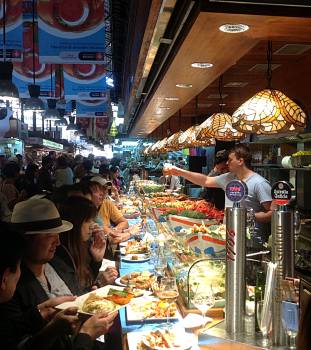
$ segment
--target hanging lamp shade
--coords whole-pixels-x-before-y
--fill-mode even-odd
[[[232,125],[232,118],[229,114],[222,112],[213,114],[201,124],[198,128],[197,139],[202,141],[211,137],[221,141],[234,141],[242,139],[244,136],[244,134],[235,129]]]
[[[47,100],[48,108],[45,113],[44,118],[46,120],[59,120],[60,118],[60,114],[58,110],[56,108],[56,100],[54,99],[49,99]]]
[[[113,120],[109,131],[109,135],[112,137],[115,137],[118,133],[118,132],[114,118]]]
[[[13,66],[12,62],[0,62],[0,99],[11,102],[18,102],[19,98],[19,93],[17,88],[13,82],[12,83],[12,78]]]
[[[172,135],[167,139],[166,148],[167,151],[175,151],[179,149],[179,145],[178,140],[180,136],[183,132],[182,131],[178,131]]]
[[[152,154],[156,154],[157,152],[157,147],[161,140],[160,140],[156,142],[152,145],[151,146],[149,150],[149,153]]]
[[[61,118],[55,121],[55,125],[60,127],[63,126],[67,126],[68,124],[67,120],[63,117],[59,117]]]
[[[38,85],[29,85],[28,87],[30,98],[26,99],[25,98],[24,106],[24,110],[26,110],[41,113],[45,110],[44,102],[39,98],[40,94],[40,86]]]
[[[160,140],[156,148],[156,151],[159,153],[165,153],[166,151],[165,147],[167,142],[167,137],[163,138],[165,139]]]
[[[272,89],[266,89],[257,93],[252,97],[241,105],[232,115],[232,125],[238,130],[245,133],[270,134],[274,134],[281,131],[295,130],[304,127],[306,123],[306,115],[300,107],[293,101],[280,91]]]
[[[79,129],[77,125],[75,123],[75,116],[70,116],[69,119],[69,123],[66,129],[66,130],[71,131],[78,131]]]
[[[214,139],[210,137],[209,139],[203,140],[198,140],[197,138],[198,130],[199,132],[198,126],[192,126],[189,128],[180,135],[178,140],[179,146],[179,148],[184,149],[182,148],[199,147],[209,146],[215,144],[215,140]]]

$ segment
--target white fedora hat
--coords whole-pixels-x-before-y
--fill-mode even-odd
[[[91,178],[90,181],[99,183],[101,186],[105,186],[109,181],[99,176],[95,176]]]
[[[25,234],[52,233],[59,233],[67,231],[72,229],[73,225],[69,222],[61,219],[60,215],[54,203],[47,199],[43,198],[40,199],[36,198],[31,198],[27,200],[20,202],[16,204],[13,210],[11,221],[13,227],[18,230],[24,232]]]

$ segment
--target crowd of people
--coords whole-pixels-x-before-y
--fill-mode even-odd
[[[0,184],[1,214],[1,234],[4,238],[1,247],[0,329],[3,349],[104,349],[108,348],[121,349],[120,322],[116,313],[108,314],[100,313],[82,321],[77,315],[77,308],[69,308],[59,311],[54,307],[66,301],[72,301],[78,296],[104,285],[113,284],[118,275],[118,243],[129,239],[130,234],[128,222],[118,208],[118,199],[123,190],[123,185],[120,171],[118,167],[107,164],[97,173],[93,172],[92,159],[84,159],[76,156],[75,163],[70,165],[66,156],[55,157],[51,154],[42,159],[41,166],[35,163],[29,163],[22,174],[20,164],[14,159],[7,162],[1,170],[2,180]],[[105,341],[101,342],[95,339],[105,334]],[[101,268],[104,260],[109,263],[107,268]]]

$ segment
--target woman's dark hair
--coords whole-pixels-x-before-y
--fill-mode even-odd
[[[245,166],[250,169],[251,168],[252,156],[249,147],[243,144],[239,144],[230,150],[229,154],[232,153],[234,153],[237,159],[241,159],[241,157],[244,161]]]
[[[50,198],[50,199],[55,205],[58,209],[60,206],[60,205],[64,203],[68,197],[68,193],[72,188],[73,185],[62,185],[61,187],[57,188],[56,187],[52,194]]]
[[[66,168],[68,166],[68,162],[66,158],[63,156],[61,156],[57,158],[57,165],[61,167]]]
[[[83,165],[84,169],[88,172],[91,172],[93,167],[93,161],[89,159],[83,161]]]
[[[110,172],[113,173],[115,173],[121,169],[117,166],[111,166],[110,168]]]
[[[92,195],[92,192],[89,186],[87,181],[81,181],[81,182],[71,185],[70,190],[69,188],[68,194],[70,195],[71,192],[80,192],[84,195]]]
[[[6,164],[5,165],[2,170],[2,176],[6,179],[10,178],[14,178],[19,174],[20,170],[20,168],[18,164],[14,162],[10,162]]]
[[[24,253],[25,245],[25,241],[23,236],[12,229],[9,224],[2,222],[0,224],[0,234],[1,238],[0,253],[0,278],[2,279],[3,274],[7,268],[13,273],[15,273],[17,269],[19,263]]]
[[[81,230],[82,224],[86,221],[96,218],[97,210],[94,204],[89,200],[83,197],[76,196],[72,196],[59,206],[60,215],[63,220],[67,220],[73,224],[72,230],[60,234],[61,243],[68,249],[74,261],[81,286],[90,286],[92,282],[92,276],[89,265],[90,259],[88,248],[88,242],[83,242],[81,239]]]

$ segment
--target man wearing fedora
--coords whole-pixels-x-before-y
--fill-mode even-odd
[[[46,199],[31,199],[19,203],[15,206],[12,215],[12,226],[23,233],[25,238],[25,250],[22,261],[19,281],[12,299],[0,305],[0,337],[6,344],[5,349],[55,349],[59,350],[68,349],[92,349],[96,338],[101,335],[108,332],[117,313],[109,315],[99,314],[93,316],[83,323],[76,336],[71,339],[67,336],[74,330],[78,328],[77,308],[71,308],[64,312],[56,314],[55,306],[62,302],[74,299],[76,285],[72,277],[65,274],[61,275],[56,268],[57,262],[53,262],[56,247],[60,244],[58,234],[72,228],[72,224],[67,221],[61,220],[59,213],[53,203]],[[63,316],[61,322],[52,322],[53,327],[45,327],[50,320],[59,319],[59,315]]]

